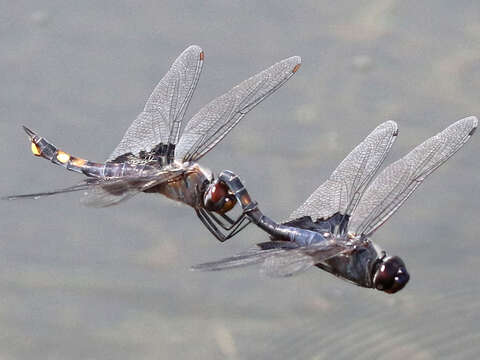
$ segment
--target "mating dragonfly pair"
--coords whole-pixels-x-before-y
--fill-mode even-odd
[[[200,220],[218,240],[223,241],[235,235],[251,222],[270,235],[270,241],[260,243],[257,248],[219,261],[193,266],[194,270],[219,270],[261,263],[263,272],[271,276],[289,276],[302,272],[315,265],[341,278],[361,286],[393,293],[403,288],[410,278],[404,263],[399,257],[388,255],[369,239],[372,234],[397,210],[429,174],[441,165],[465,144],[476,129],[478,122],[474,116],[462,119],[418,146],[401,159],[387,167],[372,181],[398,134],[397,124],[391,120],[380,125],[346,157],[329,178],[284,222],[278,223],[263,214],[238,177],[230,171],[223,171],[216,179],[211,171],[199,165],[197,161],[220,142],[251,109],[283,85],[300,68],[300,58],[295,56],[279,62],[239,84],[201,109],[182,129],[182,120],[199,78],[205,54],[198,46],[190,46],[177,59],[153,91],[144,109],[128,129],[120,143],[105,163],[96,163],[70,155],[27,128],[33,154],[48,159],[53,163],[88,176],[82,183],[62,189],[40,193],[10,196],[6,199],[36,198],[62,193],[82,191],[87,205],[101,207],[117,204],[139,193],[158,193],[193,207]],[[243,211],[234,219],[227,214],[238,204]]]

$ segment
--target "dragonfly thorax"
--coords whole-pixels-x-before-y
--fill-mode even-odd
[[[211,183],[213,176],[210,170],[202,168],[198,163],[192,162],[178,163],[180,162],[175,162],[168,166],[170,166],[172,170],[180,170],[180,174],[166,182],[164,182],[145,191],[149,193],[160,193],[169,198],[175,201],[181,202],[195,208],[203,207],[203,194],[209,183]]]
[[[352,246],[352,250],[330,258],[320,263],[316,264],[316,266],[331,273],[336,276],[360,286],[369,288],[373,288],[372,267],[378,257],[377,249],[375,247],[370,241],[357,241],[348,239],[344,239],[344,241]],[[336,241],[342,241],[340,237]]]

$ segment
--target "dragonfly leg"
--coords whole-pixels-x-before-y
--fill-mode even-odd
[[[198,217],[204,225],[220,242],[224,242],[226,240],[225,237],[221,231],[219,230],[208,216],[206,216],[204,212],[198,209],[196,209],[196,213]]]
[[[224,220],[220,219],[214,212],[208,211],[207,212],[207,213],[213,221],[223,228],[225,230],[229,231],[236,226],[245,219],[245,215],[244,213],[240,214],[238,218],[234,220],[230,217],[224,214],[220,214],[221,218],[225,219]]]
[[[236,235],[247,226],[249,225],[250,221],[244,214],[241,215],[234,221],[230,219],[233,223],[228,226],[212,213],[207,211],[203,209],[197,209],[196,211],[197,215],[202,222],[213,235],[221,242],[223,242]],[[217,226],[217,225],[221,226],[225,230],[228,232],[222,232]]]
[[[225,214],[220,214],[220,216],[224,219],[231,225],[235,224],[238,219],[237,220],[233,220],[232,218]]]

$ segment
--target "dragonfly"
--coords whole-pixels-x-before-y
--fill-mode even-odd
[[[406,285],[410,277],[403,260],[397,256],[390,256],[375,243],[370,238],[403,204],[426,178],[463,146],[474,133],[478,125],[478,119],[472,116],[458,121],[416,147],[402,158],[388,166],[372,181],[374,176],[385,159],[398,134],[397,124],[393,121],[388,121],[378,126],[344,159],[327,180],[312,193],[310,197],[283,222],[277,223],[263,213],[252,199],[237,175],[226,170],[218,177],[229,186],[250,220],[270,235],[270,241],[259,243],[255,248],[218,261],[196,265],[191,269],[206,271],[222,270],[261,263],[261,272],[273,277],[285,277],[301,273],[314,266],[361,287],[372,288],[391,294],[399,291]]]
[[[157,193],[192,207],[204,225],[218,240],[223,241],[233,236],[249,223],[242,212],[235,220],[227,214],[236,204],[236,199],[223,184],[218,182],[211,170],[199,165],[198,161],[218,144],[240,121],[248,112],[283,85],[300,67],[302,58],[295,56],[285,59],[249,78],[207,104],[182,127],[182,121],[199,79],[204,59],[204,51],[198,46],[192,45],[182,52],[152,92],[144,108],[127,130],[123,138],[105,162],[100,163],[73,156],[60,149],[43,137],[24,126],[30,141],[32,153],[66,169],[87,175],[81,183],[57,190],[28,194],[9,196],[5,199],[35,199],[62,193],[83,192],[83,203],[95,207],[106,207],[120,203],[140,193]]]

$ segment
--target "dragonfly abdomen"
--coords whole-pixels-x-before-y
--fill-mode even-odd
[[[114,162],[100,163],[92,162],[88,160],[71,155],[59,149],[53,144],[24,126],[24,129],[30,138],[31,144],[31,151],[36,156],[44,158],[55,164],[72,171],[78,172],[90,177],[109,178],[138,175],[142,173],[147,168],[151,168],[150,166],[143,164],[113,163]]]
[[[31,151],[35,156],[42,157],[57,165],[65,167],[66,169],[82,173],[84,168],[89,164],[90,166],[98,165],[93,163],[92,163],[87,160],[73,156],[59,149],[53,144],[48,141],[44,138],[38,135],[31,130],[24,126],[23,128],[30,138],[31,144]]]

